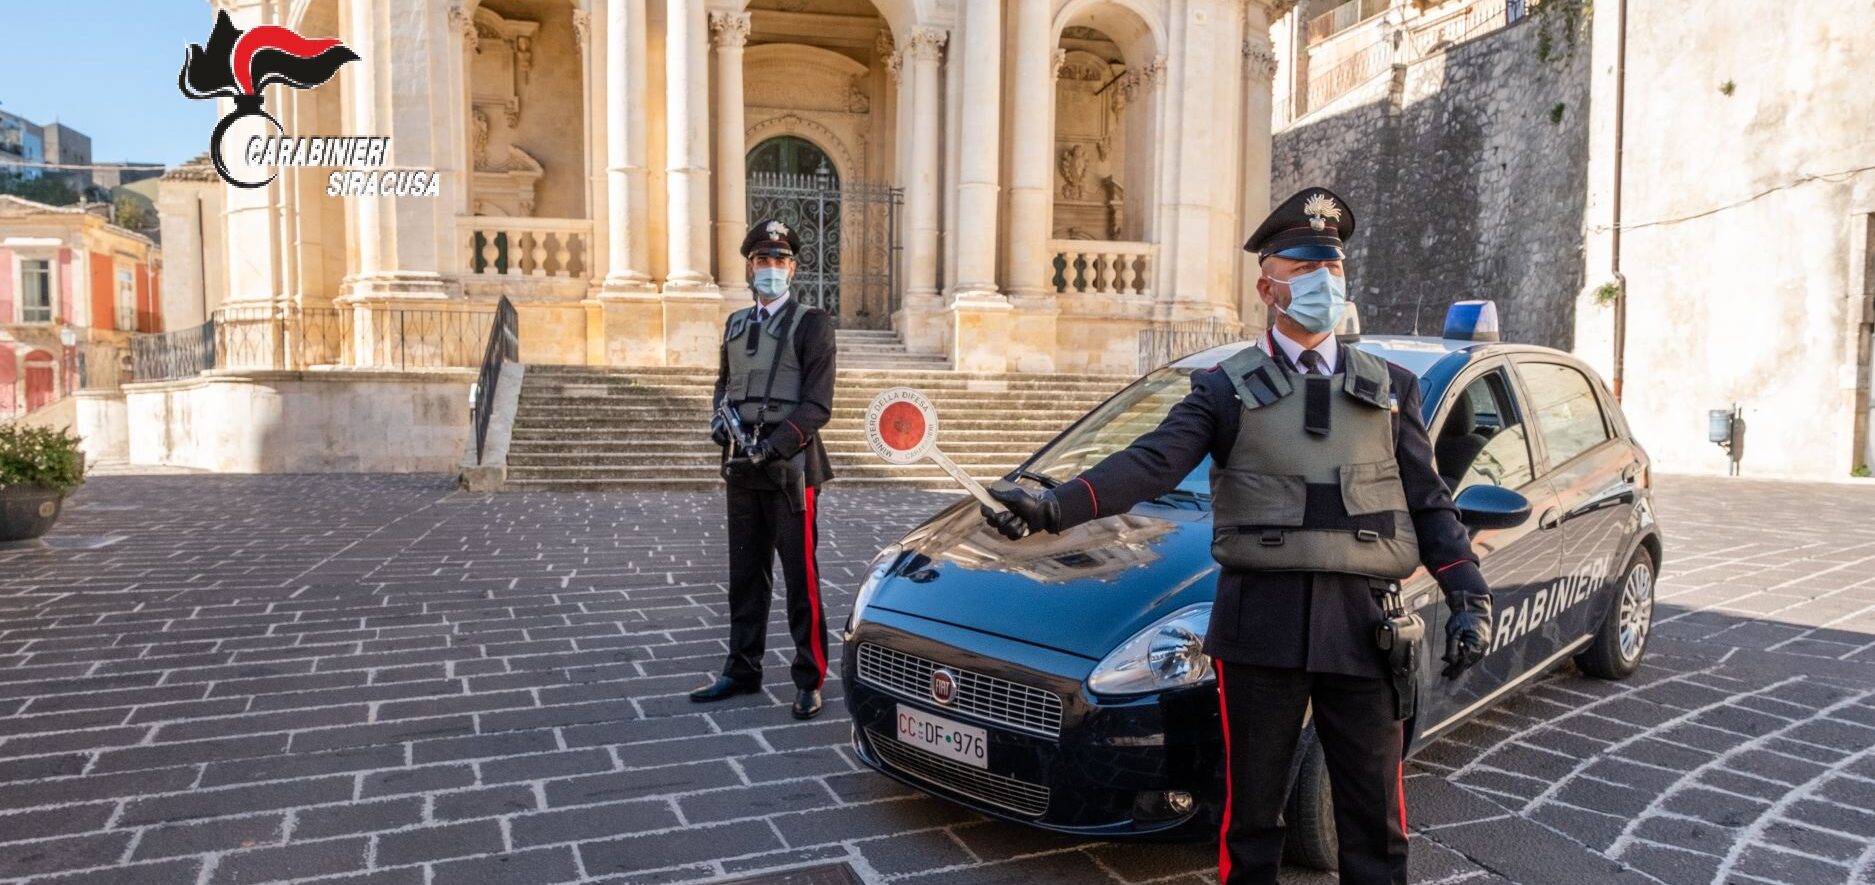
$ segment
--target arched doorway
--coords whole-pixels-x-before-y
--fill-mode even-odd
[[[42,350],[32,350],[25,356],[25,400],[26,412],[29,413],[52,403],[55,398],[53,359],[52,355]]]
[[[746,156],[750,221],[774,217],[793,228],[801,244],[791,291],[805,304],[821,308],[837,319],[841,316],[841,218],[840,177],[827,153],[807,139],[785,134],[761,141]]]
[[[748,219],[776,218],[792,227],[802,242],[792,291],[803,303],[825,309],[842,328],[890,329],[892,311],[897,307],[896,276],[898,206],[902,203],[902,191],[889,186],[846,179],[835,157],[816,142],[794,134],[779,134],[759,141],[746,155]]]

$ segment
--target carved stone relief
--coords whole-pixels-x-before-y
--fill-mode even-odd
[[[471,88],[472,163],[471,204],[474,214],[532,216],[535,210],[537,185],[544,173],[542,164],[514,143],[523,111],[522,93],[532,66],[533,41],[539,22],[506,18],[484,7],[477,7],[471,16],[459,12],[460,7],[451,7],[451,17],[465,37]]]

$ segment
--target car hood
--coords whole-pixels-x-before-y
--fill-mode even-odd
[[[963,499],[912,531],[899,542],[907,551],[868,604],[1096,659],[1157,619],[1188,604],[1210,601],[1215,595],[1216,565],[1210,555],[1210,512],[1199,504],[1141,504],[1129,513],[1095,520],[1055,535],[1040,533],[1011,542],[985,524],[974,499]]]

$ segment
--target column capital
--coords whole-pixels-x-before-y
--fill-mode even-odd
[[[1167,66],[1167,57],[1160,54],[1149,64],[1134,70],[1130,70],[1120,76],[1117,82],[1116,103],[1119,108],[1124,108],[1126,104],[1146,95],[1154,88],[1162,78]]]
[[[590,12],[584,9],[575,9],[572,13],[572,24],[575,31],[578,48],[582,56],[586,55],[590,46],[590,36],[591,16]]]
[[[733,12],[715,11],[709,14],[709,28],[713,45],[719,49],[740,49],[746,44],[752,21],[750,14]]]
[[[479,42],[472,14],[461,3],[453,3],[448,8],[447,13],[449,24],[463,39],[469,51],[476,51],[479,46]]]
[[[1059,80],[1063,69],[1067,65],[1068,51],[1064,48],[1057,47],[1053,50],[1052,65],[1052,77]]]
[[[1273,81],[1278,65],[1278,59],[1268,38],[1253,35],[1246,38],[1242,46],[1243,74],[1245,78],[1265,83]]]
[[[1268,22],[1272,23],[1289,13],[1297,4],[1298,0],[1244,0],[1245,8],[1260,7],[1266,12]]]
[[[912,30],[901,53],[907,60],[920,61],[937,61],[941,59],[949,37],[949,30],[932,27],[923,27]]]

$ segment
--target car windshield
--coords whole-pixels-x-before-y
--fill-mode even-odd
[[[1097,408],[1057,440],[1039,452],[1025,471],[1046,476],[1058,483],[1065,481],[1098,463],[1109,455],[1126,447],[1159,424],[1174,405],[1189,394],[1191,369],[1167,366],[1151,372]],[[1179,483],[1179,491],[1209,497],[1208,458]]]

